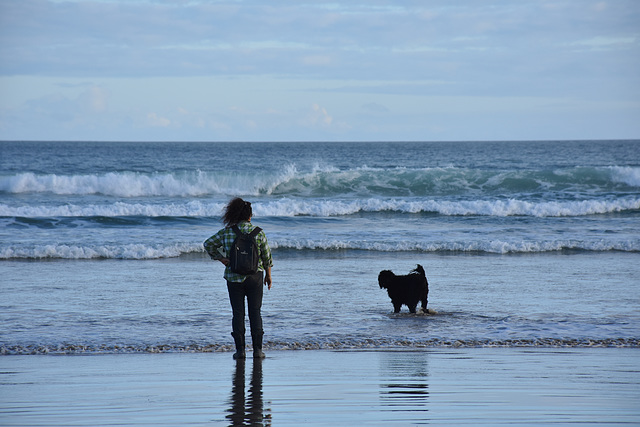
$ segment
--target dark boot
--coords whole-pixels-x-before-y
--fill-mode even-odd
[[[244,335],[237,334],[231,333],[234,338],[236,348],[236,352],[233,356],[234,361],[235,360],[240,359],[244,359],[246,358],[245,347],[245,339]]]
[[[253,349],[253,357],[255,358],[262,359],[266,357],[265,353],[262,351],[263,341],[263,336],[262,334],[258,334],[256,335],[252,335]]]

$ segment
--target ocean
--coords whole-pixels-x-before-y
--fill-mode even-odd
[[[640,141],[622,141],[222,143],[158,142],[0,142],[0,354],[74,354],[156,352],[215,352],[232,350],[231,313],[221,264],[209,260],[201,243],[221,228],[220,214],[231,197],[239,196],[253,202],[254,223],[265,230],[274,255],[273,289],[264,293],[265,350],[485,347],[639,347],[640,338]],[[377,282],[378,271],[389,269],[404,275],[419,264],[425,268],[430,285],[429,314],[394,313],[389,299]]]

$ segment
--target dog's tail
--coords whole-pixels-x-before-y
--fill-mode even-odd
[[[426,277],[426,274],[424,268],[419,264],[417,264],[417,268],[411,271],[413,272],[410,273],[418,274],[423,275],[421,276]]]

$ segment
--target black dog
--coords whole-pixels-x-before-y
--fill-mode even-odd
[[[425,313],[427,312],[428,294],[428,283],[425,272],[422,266],[418,264],[416,269],[412,270],[410,274],[406,275],[395,275],[391,270],[385,270],[380,272],[378,278],[379,286],[386,289],[394,307],[394,312],[399,313],[403,304],[409,308],[410,313],[416,313],[416,309],[418,302],[422,302],[422,308]]]

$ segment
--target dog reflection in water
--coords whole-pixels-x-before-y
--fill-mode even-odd
[[[379,273],[378,280],[380,288],[386,289],[394,307],[394,312],[399,313],[403,304],[409,308],[410,313],[416,313],[417,304],[421,302],[422,312],[428,313],[427,306],[429,289],[425,271],[423,267],[418,264],[416,269],[412,270],[409,275],[397,275],[389,270],[384,270]]]

